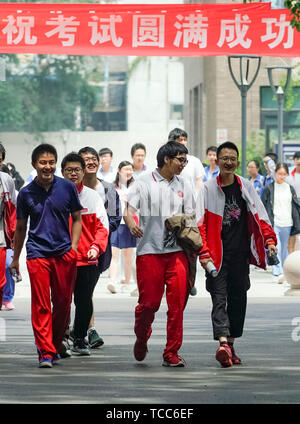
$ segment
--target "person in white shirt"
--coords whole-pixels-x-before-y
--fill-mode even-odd
[[[203,183],[203,178],[205,175],[205,171],[203,166],[201,162],[197,157],[187,154],[186,156],[187,160],[187,164],[181,173],[180,176],[190,183],[196,199],[199,190]],[[187,148],[187,143],[188,135],[186,131],[179,128],[175,128],[169,133],[168,137],[168,141],[175,141],[181,144]],[[195,285],[191,289],[190,295],[195,296],[197,293],[197,289]]]
[[[130,285],[132,273],[133,250],[136,246],[136,238],[132,236],[125,222],[123,216],[121,222],[115,231],[111,233],[112,256],[111,264],[109,270],[111,282],[106,288],[112,293],[117,293],[116,284],[116,280],[118,272],[118,266],[120,250],[122,250],[124,267],[124,279],[120,283],[125,287]],[[129,188],[134,183],[133,174],[133,169],[132,164],[128,161],[121,161],[118,167],[118,172],[114,183],[120,199],[122,208],[122,217],[124,214],[125,206],[127,199]]]
[[[282,267],[286,258],[288,255],[288,241],[290,235],[295,235],[300,233],[300,209],[295,189],[285,181],[289,173],[287,164],[281,162],[276,165],[275,172],[275,181],[267,185],[264,190],[261,199],[266,209],[277,238],[278,258],[280,262],[278,265],[273,265],[272,270],[272,274],[279,277],[277,282],[281,284],[284,280],[283,269]]]
[[[131,148],[131,153],[133,168],[133,177],[134,181],[136,181],[143,175],[147,172],[147,168],[145,164],[144,163],[146,155],[146,148],[144,144],[140,143],[135,143]],[[131,296],[136,297],[134,296],[138,296],[138,290],[136,278],[136,265],[135,267],[136,260],[133,261],[132,272],[136,284],[136,288],[131,292]],[[134,257],[136,257],[136,251],[135,247],[133,251]]]
[[[293,158],[295,167],[291,167],[289,175],[286,179],[286,183],[287,182],[293,186],[296,192],[299,204],[300,204],[300,152],[298,151],[299,152],[295,152]],[[298,249],[299,249],[299,244],[300,240],[299,237],[295,236],[290,236],[288,244],[288,250],[289,254]]]
[[[197,194],[202,184],[205,173],[204,168],[201,162],[197,157],[187,154],[187,158],[188,162],[181,174],[181,177],[190,181],[194,190]],[[168,137],[168,141],[174,141],[178,142],[186,147],[188,142],[188,136],[187,132],[179,128],[175,128],[169,133]]]
[[[113,167],[111,166],[113,158],[113,153],[111,149],[107,148],[101,148],[99,152],[100,167],[98,171],[97,177],[100,179],[105,181],[109,183],[113,183],[115,178],[115,171]]]
[[[132,185],[128,193],[126,213],[124,219],[132,235],[138,238],[137,249],[137,279],[139,291],[138,305],[135,310],[135,323],[134,330],[137,338],[134,348],[134,355],[137,361],[143,361],[148,351],[147,344],[152,331],[152,323],[159,308],[166,286],[166,300],[168,305],[167,320],[167,343],[163,355],[163,365],[170,367],[181,367],[185,365],[185,361],[177,354],[182,344],[183,330],[183,314],[187,293],[187,283],[188,263],[187,256],[175,240],[172,244],[167,243],[165,221],[168,217],[184,213],[195,213],[195,201],[191,187],[180,175],[186,164],[187,148],[175,142],[168,142],[159,149],[157,156],[157,168],[152,172],[146,173]],[[139,210],[139,226],[135,221],[133,217]]]
[[[133,168],[133,177],[135,181],[142,175],[146,172],[147,168],[145,164],[144,163],[146,155],[146,148],[144,144],[140,143],[135,143],[131,148],[131,153]]]

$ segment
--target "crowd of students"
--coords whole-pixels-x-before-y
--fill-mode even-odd
[[[19,260],[26,236],[27,264],[31,288],[31,316],[39,367],[50,368],[60,360],[75,355],[91,355],[91,349],[104,345],[104,341],[95,328],[93,306],[93,293],[100,275],[109,269],[110,282],[107,287],[111,293],[116,293],[119,286],[127,287],[133,276],[136,286],[131,294],[138,295],[134,327],[136,338],[134,353],[136,361],[142,361],[146,357],[154,319],[165,290],[168,308],[166,345],[163,355],[163,366],[184,367],[186,362],[178,353],[182,343],[183,331],[183,316],[189,295],[196,295],[195,285],[190,284],[190,254],[185,251],[177,232],[167,238],[166,220],[175,216],[183,217],[186,226],[195,232],[189,242],[204,245],[195,252],[206,273],[206,287],[212,298],[212,312],[213,338],[220,342],[215,357],[223,367],[242,364],[234,349],[234,340],[242,336],[247,304],[247,291],[250,287],[249,264],[265,269],[268,256],[278,254],[280,262],[273,266],[273,274],[282,278],[282,265],[286,257],[289,238],[300,233],[299,196],[300,155],[294,154],[295,168],[288,179],[289,169],[285,163],[277,163],[276,154],[270,153],[263,158],[267,173],[264,177],[259,174],[259,163],[253,160],[248,163],[249,179],[236,175],[239,164],[239,152],[235,144],[228,141],[217,147],[212,146],[207,149],[207,165],[188,153],[188,135],[183,129],[176,128],[169,133],[168,141],[157,151],[157,168],[148,170],[145,164],[146,148],[141,142],[131,147],[131,161],[121,161],[116,170],[112,167],[113,153],[108,147],[97,152],[93,147],[85,147],[64,157],[60,165],[61,177],[57,175],[57,150],[50,144],[41,144],[33,150],[31,160],[34,171],[16,197],[15,181],[7,174],[0,172],[0,186],[2,193],[0,229],[0,310],[2,305],[3,288],[6,284],[5,271],[19,273]],[[124,259],[124,280],[117,282],[120,249]],[[70,323],[72,298],[75,306],[74,322]],[[213,276],[209,271],[208,264],[213,262],[217,275]],[[0,145],[0,160],[5,160],[5,149]],[[4,265],[9,257],[9,270]]]

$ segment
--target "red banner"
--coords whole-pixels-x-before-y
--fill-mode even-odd
[[[70,54],[75,55],[187,56],[250,55],[295,57],[300,56],[300,34],[290,26],[290,13],[288,9],[272,10],[268,3],[237,4],[185,4],[165,5],[67,4],[0,3],[0,53]]]

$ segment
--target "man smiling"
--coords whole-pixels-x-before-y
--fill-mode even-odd
[[[69,320],[71,300],[76,276],[76,253],[81,231],[81,205],[74,184],[54,175],[57,161],[57,152],[53,146],[46,144],[41,144],[32,151],[32,165],[37,172],[36,178],[28,185],[21,190],[17,199],[17,225],[14,240],[14,256],[10,268],[19,272],[19,259],[26,235],[28,218],[30,218],[30,224],[26,246],[27,250],[27,265],[31,286],[31,295],[32,325],[39,358],[39,367],[46,368],[51,368],[53,363],[59,359],[58,354],[63,348],[62,343]],[[71,238],[69,230],[69,215],[72,215]],[[53,307],[52,311],[51,300]]]
[[[138,238],[136,267],[139,295],[138,304],[135,310],[135,325],[134,330],[137,338],[134,348],[134,355],[137,361],[141,361],[147,356],[147,343],[152,331],[151,325],[159,308],[166,284],[166,298],[168,306],[167,321],[167,343],[163,355],[163,365],[170,367],[185,367],[185,361],[177,354],[182,344],[183,328],[183,314],[187,292],[187,283],[188,263],[186,255],[176,242],[171,246],[166,245],[165,240],[166,231],[165,226],[165,219],[175,215],[185,213],[192,213],[195,209],[192,187],[179,176],[187,163],[187,151],[186,147],[176,142],[168,142],[159,149],[157,156],[157,169],[141,176],[130,189],[128,195],[128,203],[124,218],[125,222],[128,226],[132,235]],[[140,227],[137,225],[133,217],[138,210]]]
[[[70,153],[63,158],[61,165],[61,170],[64,178],[73,182],[77,189],[79,195],[79,199],[84,209],[82,211],[82,230],[77,252],[77,274],[74,295],[74,301],[76,308],[73,329],[74,339],[72,351],[78,355],[90,355],[90,352],[84,340],[87,334],[88,327],[93,313],[93,308],[92,295],[99,277],[98,270],[98,257],[106,250],[108,238],[108,220],[104,205],[102,200],[95,190],[83,185],[83,181],[86,164],[82,156],[76,153]]]
[[[241,360],[235,353],[233,346],[234,340],[242,335],[247,303],[247,291],[250,287],[249,272],[249,262],[265,270],[265,248],[271,253],[276,251],[276,237],[271,225],[266,211],[258,195],[250,181],[236,175],[235,172],[239,165],[239,153],[235,144],[228,141],[219,146],[217,150],[217,163],[220,168],[220,175],[215,179],[210,179],[203,187],[203,195],[197,198],[197,214],[198,226],[202,237],[203,247],[200,254],[200,263],[205,268],[209,262],[213,262],[218,272],[217,276],[213,277],[206,272],[206,289],[210,292],[213,306],[212,313],[213,335],[215,340],[219,340],[220,345],[216,353],[216,358],[223,367],[240,364]]]

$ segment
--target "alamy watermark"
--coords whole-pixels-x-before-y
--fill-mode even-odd
[[[292,326],[296,326],[295,327],[292,331],[291,336],[293,341],[295,342],[299,342],[300,340],[300,317],[294,317],[292,320]]]
[[[0,342],[2,341],[6,341],[6,322],[4,318],[0,318]]]

